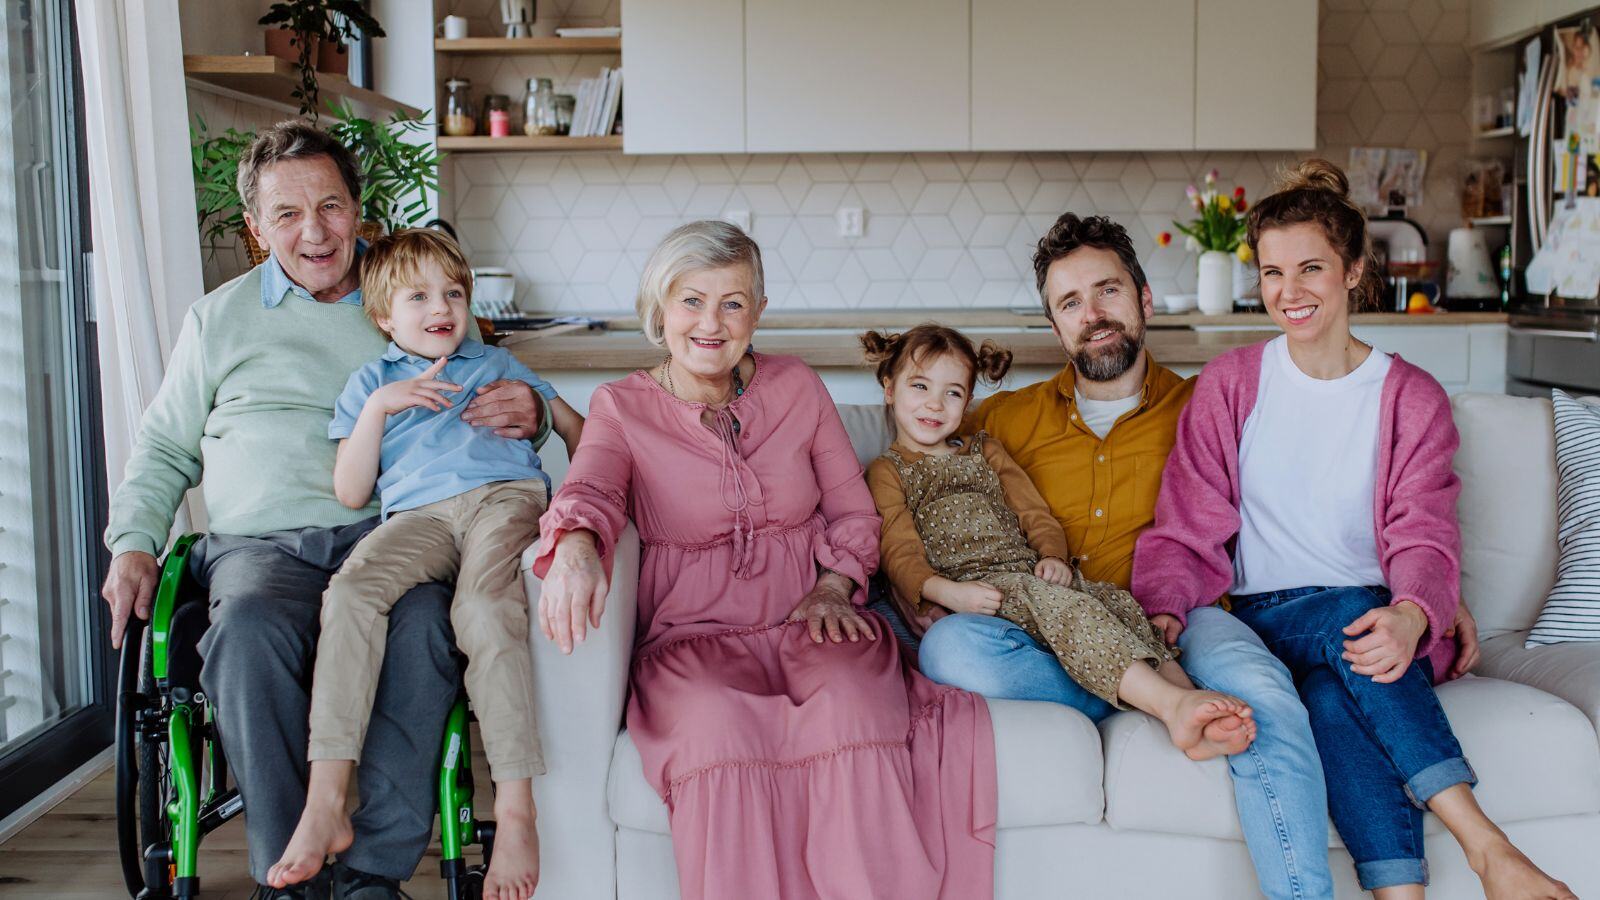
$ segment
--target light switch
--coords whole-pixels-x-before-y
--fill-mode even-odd
[[[751,230],[751,211],[744,209],[726,211],[723,216],[723,220],[738,227],[748,235]]]
[[[837,219],[838,237],[862,237],[864,233],[864,216],[863,209],[858,207],[842,207],[837,210]]]

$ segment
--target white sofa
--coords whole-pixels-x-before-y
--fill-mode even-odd
[[[1555,578],[1555,482],[1550,403],[1546,401],[1469,393],[1453,401],[1463,443],[1455,464],[1465,483],[1459,507],[1464,536],[1463,591],[1481,626],[1485,655],[1476,675],[1440,688],[1442,702],[1481,781],[1477,794],[1484,807],[1531,856],[1586,897],[1600,894],[1600,644],[1572,644],[1524,652],[1522,642]],[[1227,900],[1255,896],[1255,876],[1241,836],[1225,761],[1192,762],[1172,747],[1157,722],[1135,711],[1115,714],[1098,727],[1074,710],[1048,703],[992,701],[1000,785],[995,893],[1002,899],[1176,897]],[[635,615],[637,537],[631,530],[618,548],[614,582],[602,627],[567,657],[535,633],[538,712],[549,772],[536,782],[544,860],[541,897],[666,900],[679,897],[665,806],[644,781],[637,751],[621,725]],[[1434,884],[1430,897],[1481,897],[1477,882],[1450,835],[1430,815],[1427,846]],[[887,440],[880,407],[840,407],[862,462],[880,453]],[[1350,860],[1334,835],[1330,855],[1340,898],[1361,896]],[[527,575],[531,601],[539,586]]]

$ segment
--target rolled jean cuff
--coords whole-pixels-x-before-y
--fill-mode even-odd
[[[1370,892],[1381,888],[1412,884],[1419,884],[1425,886],[1429,883],[1428,865],[1426,859],[1389,859],[1355,863],[1358,881],[1362,889]]]
[[[1429,800],[1440,792],[1457,784],[1465,783],[1470,787],[1476,785],[1477,779],[1471,765],[1463,757],[1451,757],[1427,767],[1406,782],[1406,793],[1417,807],[1425,809]]]

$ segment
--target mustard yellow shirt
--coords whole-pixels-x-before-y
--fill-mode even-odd
[[[1178,418],[1192,394],[1194,383],[1161,366],[1146,352],[1147,370],[1138,405],[1118,419],[1103,441],[1086,426],[1076,410],[1075,371],[1069,364],[1053,379],[987,397],[964,421],[963,434],[986,430],[1025,471],[1066,533],[1069,545],[1085,577],[1129,588],[1136,537],[1151,524],[1166,459],[1174,444]]]

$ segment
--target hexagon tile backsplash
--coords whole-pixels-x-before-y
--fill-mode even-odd
[[[679,222],[748,210],[763,253],[772,308],[1029,307],[1037,302],[1029,259],[1036,240],[1062,211],[1109,215],[1129,227],[1157,295],[1195,290],[1195,259],[1179,243],[1159,249],[1154,237],[1187,213],[1183,188],[1213,167],[1256,199],[1269,187],[1274,171],[1296,153],[1175,153],[806,154],[802,155],[634,156],[617,153],[555,154],[457,154],[444,162],[442,215],[455,224],[474,264],[506,266],[518,276],[517,304],[526,313],[613,313],[631,311],[640,269],[655,241]],[[1424,207],[1413,212],[1438,248],[1458,219],[1457,183],[1469,136],[1468,0],[1321,0],[1317,152],[1343,165],[1351,146],[1399,146],[1429,151]],[[523,78],[542,74],[563,82],[593,74],[603,57],[475,57],[449,62],[451,71],[472,77],[480,95],[491,86],[520,102]],[[619,0],[553,0],[552,7],[577,24],[616,23]],[[865,209],[864,236],[838,238],[834,212],[845,205]],[[438,0],[434,9],[483,19],[493,14],[493,0]],[[208,255],[207,288],[237,273],[232,247]],[[224,109],[212,108],[206,120],[216,129],[229,125]]]
[[[631,311],[641,267],[658,238],[681,222],[749,210],[753,235],[763,248],[769,297],[775,309],[1030,307],[1037,303],[1030,261],[1033,244],[1062,211],[1108,215],[1128,226],[1157,295],[1195,290],[1195,258],[1179,244],[1159,249],[1154,237],[1186,214],[1184,187],[1213,167],[1256,199],[1269,187],[1275,170],[1298,155],[1286,153],[987,153],[626,156],[619,153],[458,155],[446,162],[444,215],[455,223],[475,265],[504,265],[518,275],[517,305],[526,312],[609,313]],[[1319,30],[1319,154],[1344,165],[1350,146],[1402,146],[1430,152],[1424,207],[1415,213],[1438,246],[1457,221],[1457,178],[1468,140],[1467,0],[1323,0]],[[861,238],[838,238],[835,211],[841,207],[863,207],[867,222]],[[472,72],[502,90],[515,72]]]

